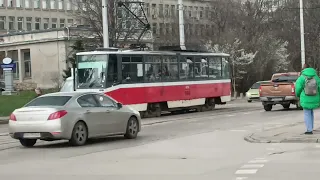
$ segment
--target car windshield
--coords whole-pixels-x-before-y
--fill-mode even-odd
[[[256,83],[252,85],[251,89],[259,89],[260,85],[260,83]]]
[[[33,100],[24,106],[24,107],[37,106],[64,106],[71,98],[71,96],[43,96],[45,97],[40,97]]]
[[[299,76],[297,75],[290,75],[285,74],[281,75],[278,75],[273,77],[272,81],[275,82],[295,82],[297,80]]]

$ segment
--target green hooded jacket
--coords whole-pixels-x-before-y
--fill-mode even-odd
[[[296,82],[295,87],[296,96],[300,98],[300,103],[303,109],[315,109],[319,107],[320,105],[320,79],[317,74],[316,70],[312,68],[307,68],[303,70],[300,77],[298,78]],[[318,91],[316,96],[309,96],[305,95],[304,89],[305,83],[305,78],[308,77],[310,78],[313,77],[316,79],[318,86]]]

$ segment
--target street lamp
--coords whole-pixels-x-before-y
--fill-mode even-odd
[[[181,50],[186,50],[185,44],[185,40],[184,25],[184,19],[183,8],[183,4],[182,0],[178,0],[178,4],[179,16],[179,28],[180,42],[180,46]]]
[[[108,21],[108,0],[102,0],[102,15],[103,31],[103,44],[104,48],[109,48],[109,38]]]
[[[301,44],[301,61],[302,67],[304,66],[305,62],[305,48],[304,33],[304,17],[303,4],[303,0],[300,0],[300,28]]]

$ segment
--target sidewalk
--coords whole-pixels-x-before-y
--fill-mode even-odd
[[[311,135],[305,135],[304,133],[306,128],[304,122],[300,122],[298,123],[290,124],[282,127],[268,130],[267,131],[257,132],[249,135],[244,138],[247,141],[253,143],[320,143],[320,124],[315,124],[315,129],[313,133],[315,134]]]

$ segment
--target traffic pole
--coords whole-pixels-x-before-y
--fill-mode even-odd
[[[305,63],[305,47],[304,32],[304,15],[303,0],[300,0],[300,28],[301,44],[301,64],[302,66],[300,67],[303,67]]]
[[[103,47],[105,48],[109,48],[109,37],[108,20],[108,0],[102,0],[102,19],[103,27],[102,25],[103,29]]]

